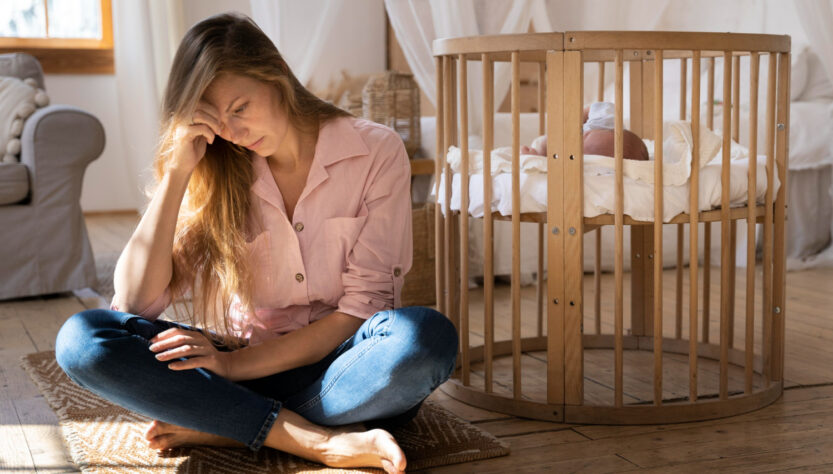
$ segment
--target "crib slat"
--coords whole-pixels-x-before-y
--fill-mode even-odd
[[[515,399],[521,399],[521,324],[520,301],[520,171],[519,166],[520,158],[519,154],[520,144],[520,65],[519,52],[515,51],[511,55],[512,78],[511,89],[512,131],[512,254],[511,296],[512,302],[512,332],[513,366],[513,395]]]
[[[552,404],[563,404],[565,392],[564,341],[564,310],[565,306],[564,287],[565,274],[564,267],[564,165],[565,159],[564,138],[564,51],[547,51],[547,78],[548,82],[547,107],[548,122],[547,127],[548,146],[547,169],[547,186],[550,191],[547,196],[548,250],[547,266],[549,270],[547,283],[548,287],[547,326],[547,403]]]
[[[623,184],[623,50],[617,49],[615,55],[615,117],[614,128],[615,184],[615,263],[614,268],[615,288],[614,311],[615,322],[614,351],[615,360],[614,405],[618,407],[623,407],[623,230],[624,217],[623,206],[624,193]]]
[[[767,188],[765,196],[763,275],[764,296],[763,309],[763,333],[762,337],[764,378],[767,387],[772,379],[772,346],[773,282],[772,278],[773,268],[773,201],[775,138],[775,114],[777,53],[770,53],[768,59],[766,130],[766,160]]]
[[[721,196],[721,303],[720,326],[720,361],[719,394],[721,399],[728,399],[728,388],[729,306],[734,302],[729,300],[730,252],[729,253],[730,237],[729,213],[730,209],[730,176],[731,106],[731,52],[725,51],[723,55],[724,66],[723,87],[723,134]]]
[[[663,398],[663,352],[662,348],[663,336],[663,257],[662,253],[664,208],[663,167],[663,104],[663,51],[659,50],[655,52],[654,80],[654,135],[655,143],[661,145],[655,147],[654,154],[654,238],[653,261],[654,259],[653,278],[654,287],[653,328],[653,346],[654,368],[653,376],[654,396],[654,405],[658,406],[662,404]]]
[[[750,102],[749,125],[749,158],[750,156],[748,179],[747,210],[747,253],[745,343],[745,393],[750,395],[753,391],[754,351],[755,277],[756,244],[755,239],[756,219],[754,215],[754,210],[756,202],[757,172],[757,125],[759,74],[759,55],[753,51],[750,55]]]
[[[594,283],[594,311],[595,333],[601,335],[601,263],[602,241],[602,227],[600,226],[595,231]],[[598,61],[598,68],[597,101],[604,102],[605,78],[605,61]]]
[[[444,148],[444,133],[439,133],[444,130],[444,116],[443,63],[442,56],[435,57],[436,81],[435,85],[437,94],[436,107],[436,151],[434,193],[436,197],[440,197],[440,182],[445,166],[446,155],[447,149]],[[435,260],[436,302],[438,311],[446,315],[445,300],[445,274],[444,239],[443,226],[444,220],[438,198],[435,207]]]
[[[707,126],[709,130],[714,130],[714,105],[715,99],[714,95],[715,91],[714,85],[715,85],[715,57],[708,57],[707,98],[707,113],[706,117],[707,121]]]
[[[728,328],[729,334],[729,349],[734,348],[735,307],[737,257],[736,256],[737,248],[737,220],[732,220],[730,228],[730,254],[729,279],[730,283],[729,290],[729,301],[730,299]],[[732,95],[732,104],[738,105],[732,107],[732,139],[739,144],[740,128],[739,124],[740,116],[740,56],[733,56]]]
[[[483,218],[484,252],[484,334],[485,338],[484,365],[485,391],[490,394],[493,390],[494,327],[494,252],[493,235],[494,229],[491,211],[485,211]],[[489,55],[484,53],[481,58],[483,71],[483,175],[484,203],[492,203],[491,151],[493,146],[494,114],[494,64]]]
[[[451,214],[450,229],[451,240],[447,249],[449,262],[453,262],[450,267],[451,276],[448,282],[449,300],[448,305],[448,309],[450,317],[459,331],[460,322],[459,311],[459,280],[460,272],[458,256],[460,235],[459,234],[459,224],[460,218],[459,212]],[[456,59],[454,56],[448,56],[449,64],[448,81],[450,89],[450,121],[451,133],[450,137],[452,144],[459,147],[458,122],[457,76]]]
[[[706,344],[710,343],[710,309],[711,305],[710,300],[711,290],[710,292],[711,269],[711,253],[712,229],[711,222],[704,222],[704,254],[703,258],[704,262],[703,267],[703,288],[702,303],[703,307],[702,312],[702,342]]]
[[[779,53],[778,77],[777,121],[779,125],[776,132],[776,166],[780,185],[775,202],[774,257],[773,268],[773,358],[772,380],[778,382],[783,382],[784,357],[785,311],[785,286],[786,282],[785,273],[785,223],[787,175],[789,128],[789,110],[790,53]]]
[[[461,269],[460,282],[460,304],[459,308],[460,322],[461,380],[464,386],[470,385],[469,309],[469,292],[468,288],[469,266],[468,250],[469,234],[468,230],[469,188],[468,106],[467,71],[467,61],[464,55],[460,55],[457,62],[458,78],[460,127],[461,169],[461,195],[459,263]]]
[[[684,250],[684,224],[677,224],[676,255],[675,282],[675,339],[682,339],[682,333],[683,307],[682,300],[684,261],[683,262]]]
[[[544,249],[545,227],[544,223],[537,224],[538,248],[537,276],[536,283],[536,296],[538,331],[538,336],[543,336],[543,303],[545,296],[545,290],[543,277],[544,267]],[[538,105],[539,125],[538,136],[542,135],[546,133],[545,94],[546,75],[545,63],[538,63]]]
[[[687,104],[686,100],[687,96],[687,58],[680,58],[680,90],[679,119],[682,120],[686,120],[687,114],[687,110],[686,108]]]
[[[698,375],[698,346],[697,342],[698,322],[698,270],[699,248],[698,244],[699,230],[699,186],[700,120],[700,85],[701,51],[693,50],[692,67],[691,111],[691,122],[693,142],[690,184],[689,223],[690,236],[689,241],[689,348],[689,402],[694,403],[697,399],[698,389],[697,385]]]
[[[458,323],[453,316],[454,309],[453,290],[455,283],[453,276],[453,266],[457,263],[453,262],[453,227],[452,223],[453,217],[450,208],[453,178],[449,162],[444,158],[445,189],[444,238],[445,260],[444,264],[445,272],[445,302],[444,306],[455,327],[459,329]],[[443,123],[445,140],[443,157],[453,143],[452,139],[453,127],[452,129],[453,106],[451,90],[453,86],[451,74],[452,58],[448,56],[443,56],[443,92],[442,96],[444,115]]]
[[[564,238],[564,271],[567,276],[564,283],[565,298],[566,302],[564,318],[565,388],[565,403],[569,405],[581,405],[583,401],[583,359],[582,336],[583,305],[583,208],[582,103],[582,78],[583,66],[581,52],[571,51],[565,53],[564,68],[564,136],[567,158],[564,162],[564,176],[567,187],[564,193],[564,224],[566,231]]]
[[[711,286],[710,282],[711,278],[711,221],[704,223],[704,242],[703,289],[702,342],[707,344],[710,343],[710,332]],[[707,102],[706,125],[709,130],[714,130],[715,77],[715,57],[708,57],[708,64],[707,91]]]

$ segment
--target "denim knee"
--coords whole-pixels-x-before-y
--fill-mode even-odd
[[[65,322],[59,331],[55,343],[55,354],[58,364],[70,378],[79,383],[84,379],[85,374],[96,373],[102,364],[107,364],[106,351],[101,350],[102,330],[117,329],[120,325],[115,312],[101,309],[94,309],[80,312],[73,315]]]
[[[411,307],[400,309],[397,318],[407,320],[410,333],[408,337],[415,347],[421,354],[421,358],[435,368],[433,375],[437,386],[445,381],[453,371],[458,350],[458,334],[452,322],[444,315],[435,310],[425,307]]]

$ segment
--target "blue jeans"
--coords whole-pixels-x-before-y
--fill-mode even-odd
[[[364,322],[355,334],[317,363],[257,379],[233,382],[204,369],[176,371],[167,368],[167,362],[158,361],[148,347],[150,338],[173,326],[189,327],[162,320],[150,321],[134,315],[110,310],[89,310],[75,314],[65,322],[56,339],[56,357],[60,366],[74,382],[119,406],[161,421],[237,440],[256,451],[262,446],[281,408],[286,407],[316,424],[331,426],[360,422],[387,427],[406,421],[415,414],[423,400],[449,377],[454,367],[458,344],[456,329],[444,315],[426,307],[410,307],[378,312]]]

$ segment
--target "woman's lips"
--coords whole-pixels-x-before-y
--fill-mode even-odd
[[[253,149],[257,146],[263,141],[263,137],[260,138],[260,139],[253,143],[249,145],[244,146],[249,149]]]

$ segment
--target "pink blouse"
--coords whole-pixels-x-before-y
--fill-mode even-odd
[[[254,313],[243,313],[238,302],[232,305],[232,318],[240,336],[256,342],[301,328],[335,311],[366,319],[378,311],[398,307],[403,280],[412,263],[411,201],[410,196],[410,165],[401,138],[391,129],[363,119],[339,118],[328,121],[321,127],[306,184],[294,210],[292,223],[288,219],[282,196],[264,157],[254,154],[252,162],[255,180],[251,188],[251,200],[248,253],[255,278],[253,291]],[[167,290],[139,315],[154,320],[171,302],[171,291]]]

